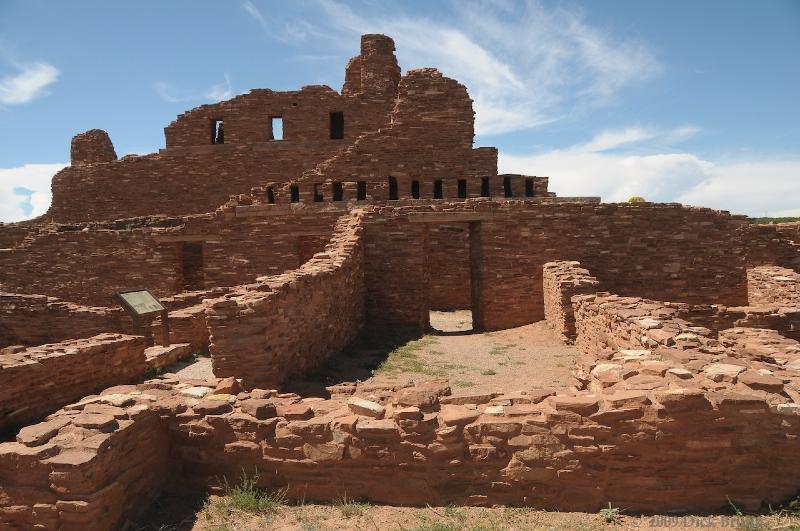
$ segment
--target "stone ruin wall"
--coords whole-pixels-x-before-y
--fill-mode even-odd
[[[54,176],[52,205],[42,220],[60,222],[79,222],[128,218],[154,214],[183,215],[210,212],[226,201],[231,194],[245,194],[264,182],[286,182],[327,159],[362,135],[386,124],[393,106],[400,74],[391,38],[366,34],[362,39],[362,53],[357,59],[358,69],[350,68],[342,96],[326,86],[308,86],[298,91],[281,92],[259,89],[220,103],[201,106],[185,113],[165,128],[166,148],[157,153],[143,156],[130,155],[118,160],[107,134],[98,130],[87,131],[73,138],[72,165]],[[331,139],[331,112],[344,113],[343,139]],[[215,120],[222,120],[224,127],[224,144],[214,144],[212,132]],[[271,123],[272,116],[283,119],[283,140],[275,140]],[[396,77],[394,84],[385,81]]]
[[[129,331],[123,321],[124,317],[121,309],[117,308],[83,306],[42,295],[26,295],[0,292],[0,349],[12,345],[23,345],[32,346],[72,339],[84,338],[110,331]]]
[[[301,177],[275,188],[275,202],[291,202],[290,187],[304,184],[322,188],[323,197],[333,182],[347,183],[353,181],[355,177],[366,181],[368,197],[375,201],[390,200],[388,177],[395,178],[397,185],[397,199],[412,198],[412,181],[419,182],[420,198],[433,198],[434,180],[442,180],[444,198],[459,198],[457,178],[467,180],[468,197],[480,197],[480,176],[497,176],[497,151],[493,148],[472,149],[474,113],[471,100],[464,86],[433,69],[410,70],[400,81],[397,99],[389,124],[375,133],[363,135],[352,145],[314,168],[303,173]],[[313,188],[306,186],[300,189],[300,201],[313,202]]]
[[[145,373],[144,337],[104,333],[92,337],[25,348],[3,350],[0,356],[0,428],[36,421],[64,405],[112,385],[134,382]]]
[[[543,302],[545,319],[547,323],[561,338],[565,343],[573,343],[576,337],[575,321],[572,303],[572,296],[582,294],[593,293],[599,291],[599,281],[591,275],[589,271],[581,267],[579,262],[573,261],[546,262],[543,266]]]
[[[428,260],[427,265],[429,284],[429,306],[431,310],[448,311],[467,309],[471,308],[471,291],[469,243],[469,227],[467,223],[437,224],[430,227],[428,235]]]
[[[475,200],[468,203],[376,205],[369,210],[365,224],[367,296],[367,320],[376,326],[407,327],[421,332],[427,323],[428,299],[431,272],[426,265],[426,249],[430,248],[430,236],[425,224],[410,221],[415,215],[446,214],[474,216],[472,243],[480,254],[477,288],[479,308],[471,309],[483,315],[486,330],[515,327],[544,318],[543,263],[559,260],[576,260],[588,268],[609,291],[661,300],[668,299],[697,304],[715,303],[736,306],[747,305],[746,269],[754,264],[769,263],[785,251],[785,242],[772,235],[753,234],[746,220],[716,211],[668,204],[599,204],[543,200],[539,201],[500,202]]]
[[[134,386],[118,386],[87,398],[18,433],[17,441],[0,444],[0,522],[21,527],[43,522],[69,530],[93,522],[102,530],[142,510],[161,489],[219,488],[221,479],[257,474],[263,487],[288,486],[289,498],[309,501],[348,498],[414,505],[529,505],[547,509],[595,511],[609,502],[632,512],[717,510],[732,501],[751,511],[794,495],[800,480],[800,394],[800,344],[769,330],[738,328],[722,331],[719,339],[675,315],[677,311],[658,302],[601,293],[575,296],[575,319],[582,356],[576,371],[582,390],[567,394],[535,389],[514,393],[452,397],[445,382],[423,382],[407,388],[362,388],[357,384],[331,386],[331,399],[307,398],[271,390],[243,391],[233,379],[210,381],[204,388],[162,379]]]
[[[244,286],[221,298],[206,301],[206,315],[211,341],[210,349],[215,376],[240,376],[247,386],[279,386],[287,376],[307,374],[320,365],[328,357],[341,351],[356,337],[364,323],[364,304],[365,294],[362,231],[362,212],[356,211],[339,219],[333,238],[327,247],[296,270],[275,276],[259,278],[256,284]]]
[[[774,267],[759,267],[748,270],[748,297],[752,305],[763,305],[800,306],[800,274],[790,269],[772,266]]]
[[[127,229],[87,226],[78,231],[46,232],[18,247],[0,252],[0,266],[4,273],[0,283],[0,288],[8,292],[27,294],[44,294],[87,305],[106,306],[110,304],[113,293],[119,289],[141,286],[147,287],[158,297],[170,297],[185,291],[237,285],[253,281],[259,275],[281,273],[298,267],[311,256],[323,248],[337,219],[344,211],[340,209],[327,213],[298,211],[283,212],[283,216],[255,219],[230,219],[221,214],[202,216],[180,220],[172,226],[156,226],[164,222]],[[202,244],[202,278],[187,288],[181,272],[181,242]]]
[[[219,486],[219,478],[257,471],[267,487],[288,485],[294,499],[368,498],[377,502],[410,504],[529,505],[562,510],[595,510],[609,502],[633,511],[714,510],[732,499],[750,509],[797,493],[800,345],[786,336],[797,333],[799,309],[749,296],[747,271],[754,266],[800,267],[792,228],[751,226],[742,216],[670,204],[600,204],[590,198],[557,199],[547,189],[547,178],[497,175],[495,148],[473,148],[473,104],[463,86],[430,68],[400,74],[389,38],[365,35],[360,54],[349,62],[341,96],[325,86],[283,93],[262,90],[185,113],[165,129],[168,147],[157,154],[118,158],[106,133],[93,129],[73,139],[73,165],[54,178],[54,201],[47,218],[0,227],[0,265],[10,306],[24,304],[42,325],[23,327],[18,314],[0,313],[7,341],[36,343],[48,322],[52,339],[64,335],[63,317],[81,319],[87,335],[106,311],[110,328],[119,312],[76,304],[108,305],[111,292],[134,281],[169,299],[172,343],[188,343],[184,350],[210,349],[216,375],[241,378],[209,381],[205,388],[162,379],[133,386],[119,385],[140,378],[145,366],[144,339],[111,334],[12,351],[0,369],[0,406],[13,411],[10,422],[37,420],[60,406],[109,385],[101,396],[90,395],[20,432],[15,442],[0,443],[0,526],[108,529],[142,510],[162,488]],[[466,304],[484,329],[507,328],[546,318],[582,349],[574,394],[540,390],[453,398],[446,383],[432,382],[405,389],[336,385],[327,400],[273,391],[287,377],[307,373],[345,347],[365,324],[378,330],[424,332],[430,307]],[[202,247],[202,267],[189,286],[180,265],[186,244]],[[327,136],[331,111],[345,112],[345,139],[333,140]],[[276,113],[284,118],[285,141],[271,141],[267,124]],[[53,395],[43,374],[64,376],[60,386],[74,395]],[[225,144],[211,145],[212,121],[224,120]],[[367,183],[367,202],[353,202],[359,180]],[[430,201],[439,178],[446,201]],[[389,176],[396,180],[398,201],[389,201]],[[59,296],[74,302],[28,297],[31,292]],[[343,184],[344,201],[332,201],[335,184]],[[449,239],[442,224],[463,229]],[[291,204],[291,186],[298,186],[298,204]],[[431,215],[451,216],[448,221],[426,222]],[[492,199],[482,198],[486,177]],[[593,294],[600,287],[621,295]],[[421,199],[411,198],[417,180]]]

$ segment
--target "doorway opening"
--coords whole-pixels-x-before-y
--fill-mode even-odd
[[[473,301],[473,263],[471,259],[470,222],[428,224],[428,302],[430,327],[433,334],[448,335],[468,334],[473,333],[473,317],[472,313]]]
[[[203,258],[203,242],[180,242],[179,257],[179,261],[180,287],[182,291],[193,291],[202,289],[204,285]]]

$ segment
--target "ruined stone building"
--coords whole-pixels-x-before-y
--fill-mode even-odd
[[[430,67],[401,73],[390,37],[364,34],[359,54],[347,63],[342,91],[314,85],[283,93],[262,89],[187,111],[165,128],[166,147],[153,154],[118,158],[109,135],[98,129],[76,135],[71,142],[71,165],[54,176],[52,206],[42,218],[0,226],[0,427],[9,433],[0,444],[0,528],[107,529],[140,512],[162,489],[213,486],[215,479],[251,466],[275,485],[289,485],[292,496],[318,500],[347,495],[396,504],[507,504],[593,511],[610,501],[633,510],[713,510],[730,497],[752,507],[786,498],[800,489],[800,241],[796,224],[760,226],[726,212],[674,204],[609,204],[592,197],[555,197],[543,176],[498,174],[496,148],[474,146],[474,110],[467,88]],[[360,408],[358,386],[339,386],[323,401],[280,392],[286,378],[311,372],[344,349],[365,329],[421,336],[428,327],[429,311],[470,308],[475,330],[501,330],[545,319],[582,352],[573,392],[459,398],[432,384],[385,394],[379,409]],[[129,318],[111,299],[116,290],[148,288],[169,310],[170,346],[150,346],[148,335],[135,334]],[[145,371],[198,351],[209,351],[218,383],[190,387],[168,379],[145,379]],[[409,489],[388,489],[399,478]]]

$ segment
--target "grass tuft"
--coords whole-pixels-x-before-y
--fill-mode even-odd
[[[345,518],[349,518],[355,516],[361,516],[371,505],[365,501],[357,501],[352,499],[348,499],[346,495],[336,502],[336,506]]]
[[[243,473],[242,481],[235,485],[231,485],[225,477],[224,482],[224,495],[213,502],[214,510],[223,515],[229,515],[235,512],[243,512],[261,514],[274,514],[287,504],[287,488],[268,491],[257,487],[258,478],[257,474],[250,477]]]
[[[621,523],[622,519],[622,513],[621,509],[611,506],[613,505],[609,502],[607,507],[600,509],[599,514],[601,516],[605,523],[612,524],[617,524]]]

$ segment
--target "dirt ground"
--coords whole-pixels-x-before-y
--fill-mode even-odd
[[[460,395],[492,391],[506,392],[542,388],[564,389],[573,386],[571,371],[579,354],[574,347],[563,344],[544,321],[506,330],[484,333],[474,333],[471,329],[471,314],[468,310],[453,312],[431,312],[431,331],[421,339],[405,340],[401,338],[363,336],[343,354],[336,357],[316,374],[304,379],[288,382],[286,390],[305,395],[325,396],[324,386],[347,381],[360,381],[378,385],[394,385],[435,378],[448,378],[454,395]]]
[[[149,523],[132,524],[129,528],[139,531],[159,530],[192,531],[245,531],[266,530],[287,531],[291,530],[310,531],[349,530],[380,531],[387,530],[410,531],[449,531],[564,530],[586,530],[683,529],[800,530],[800,517],[788,513],[752,516],[727,513],[708,515],[658,515],[638,516],[615,513],[610,514],[544,511],[528,508],[429,507],[423,508],[398,507],[348,502],[341,502],[327,505],[311,504],[289,505],[278,503],[254,512],[245,508],[238,508],[230,497],[211,497],[181,520],[172,518],[159,519],[157,512],[151,513]]]

